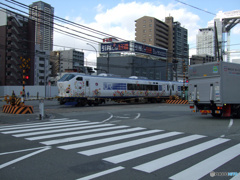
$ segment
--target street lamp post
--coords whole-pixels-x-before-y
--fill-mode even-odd
[[[85,44],[92,46],[96,52],[96,61],[97,59],[97,52],[96,48],[92,45],[88,43]]]

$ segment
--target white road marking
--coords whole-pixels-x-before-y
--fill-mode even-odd
[[[35,155],[45,151],[51,149],[51,147],[45,147],[39,150],[23,156],[21,157],[8,162],[0,165],[0,169],[4,168],[15,163],[28,158]]]
[[[230,119],[229,126],[228,124],[228,128],[229,130],[232,126],[233,124],[233,119]]]
[[[139,113],[137,113],[137,116],[133,119],[136,120],[142,115]]]
[[[230,119],[230,120],[227,131],[227,133],[232,126],[233,124],[233,119]],[[222,138],[226,136],[226,134],[224,134],[220,136]]]
[[[27,133],[18,134],[12,135],[15,137],[21,137],[32,136],[44,134],[47,134],[59,132],[71,131],[85,129],[95,128],[98,127],[111,126],[114,124],[104,124],[98,125],[99,123],[85,123],[84,126],[80,125],[80,126],[61,129],[48,130],[44,131],[40,131]],[[94,124],[98,124],[96,125]]]
[[[126,161],[139,157],[149,154],[166,149],[172,147],[186,143],[192,141],[205,137],[207,136],[197,135],[192,135],[190,136],[189,136],[181,138],[163,143],[136,150],[125,153],[118,155],[110,157],[103,159],[104,160],[113,163],[118,163]]]
[[[94,174],[84,177],[77,179],[78,180],[88,180],[96,178],[101,176],[115,172],[126,168],[123,167],[121,166],[107,170]]]
[[[81,134],[93,132],[103,131],[106,130],[111,130],[114,128],[112,127],[103,127],[105,128],[100,128],[87,130],[81,131],[70,132],[64,133],[54,134],[41,136],[26,138],[28,140],[35,140],[46,139],[56,137],[67,136]],[[105,125],[108,126],[112,126],[109,124]]]
[[[145,138],[143,138],[131,141],[121,143],[107,146],[102,147],[89,150],[78,152],[78,153],[89,156],[103,153],[111,151],[120,149],[137,145],[153,141],[165,138],[176,135],[183,134],[180,132],[171,132],[163,134],[162,134],[149,137]]]
[[[176,179],[180,180],[182,179],[184,180],[189,178],[190,176],[192,180],[197,179],[195,180],[199,179],[211,172],[217,168],[221,166],[235,157],[240,155],[240,144],[238,144],[225,150],[212,156],[189,168],[184,170],[185,171],[180,172],[175,175],[170,177],[170,179]]]
[[[103,124],[105,122],[108,121],[113,118],[113,115],[111,113],[107,113],[110,114],[110,117],[102,121]]]
[[[163,130],[151,130],[142,132],[128,134],[126,135],[118,136],[107,138],[101,139],[90,141],[89,141],[86,142],[73,144],[62,146],[57,147],[63,149],[67,150],[76,148],[85,147],[93,145],[100,144],[108,142],[112,142],[115,141],[129,138],[136,137],[143,135],[151,134],[153,133],[160,132]]]
[[[52,122],[52,121],[50,122],[34,123],[30,123],[30,124],[28,123],[19,125],[3,126],[0,128],[0,131],[4,131],[18,129],[23,129],[31,127],[40,127],[47,126],[52,124],[56,124],[56,122]],[[73,122],[87,122],[85,121],[69,120],[67,122],[63,121],[65,122],[60,121],[58,124],[62,123]]]
[[[194,155],[208,149],[218,145],[226,142],[230,140],[231,139],[227,139],[217,138],[197,145],[168,155],[158,159],[142,164],[138,166],[134,167],[134,169],[149,173],[153,172],[160,169],[177,162],[186,158]]]
[[[44,147],[38,147],[36,148],[24,149],[22,150],[14,151],[2,153],[0,153],[0,155],[4,155],[17,153],[22,152],[35,150],[40,149],[46,148]]]
[[[138,127],[139,128],[133,128],[121,130],[115,131],[106,132],[93,134],[80,136],[75,137],[71,137],[62,139],[53,140],[41,142],[39,142],[46,145],[50,145],[63,143],[75,141],[79,140],[83,140],[92,138],[104,136],[117,134],[130,132],[135,131],[142,130],[146,128],[142,128]],[[125,128],[129,126],[118,126],[113,128],[116,128],[114,129],[121,128]]]
[[[79,125],[83,125],[87,122],[70,122],[72,123],[66,122],[68,123],[64,123],[60,125],[59,126],[60,122],[59,124],[54,124],[50,126],[48,125],[47,127],[37,128],[33,128],[21,130],[17,130],[11,131],[1,132],[4,134],[13,134],[25,132],[38,131],[52,129],[59,129],[57,128],[61,129],[59,128],[73,127]],[[69,125],[64,125],[66,124],[71,124]]]

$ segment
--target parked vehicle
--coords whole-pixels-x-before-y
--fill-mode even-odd
[[[203,114],[210,114],[215,117],[220,117],[222,116],[227,117],[231,116],[236,117],[240,117],[240,64],[236,64],[227,62],[213,62],[209,63],[188,66],[190,67],[188,71],[189,77],[188,76],[189,81],[188,88],[190,109],[191,107],[194,112],[200,112]]]

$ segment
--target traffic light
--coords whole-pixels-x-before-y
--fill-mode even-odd
[[[27,76],[26,74],[25,79],[27,79],[28,81],[29,77],[28,74]]]

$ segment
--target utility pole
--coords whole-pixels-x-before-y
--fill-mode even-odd
[[[182,63],[183,61],[183,94],[182,99],[185,100],[185,87],[186,77],[186,73],[185,75],[186,71],[185,61],[183,59]]]
[[[107,56],[107,63],[108,73],[109,75],[109,51],[108,49]]]

